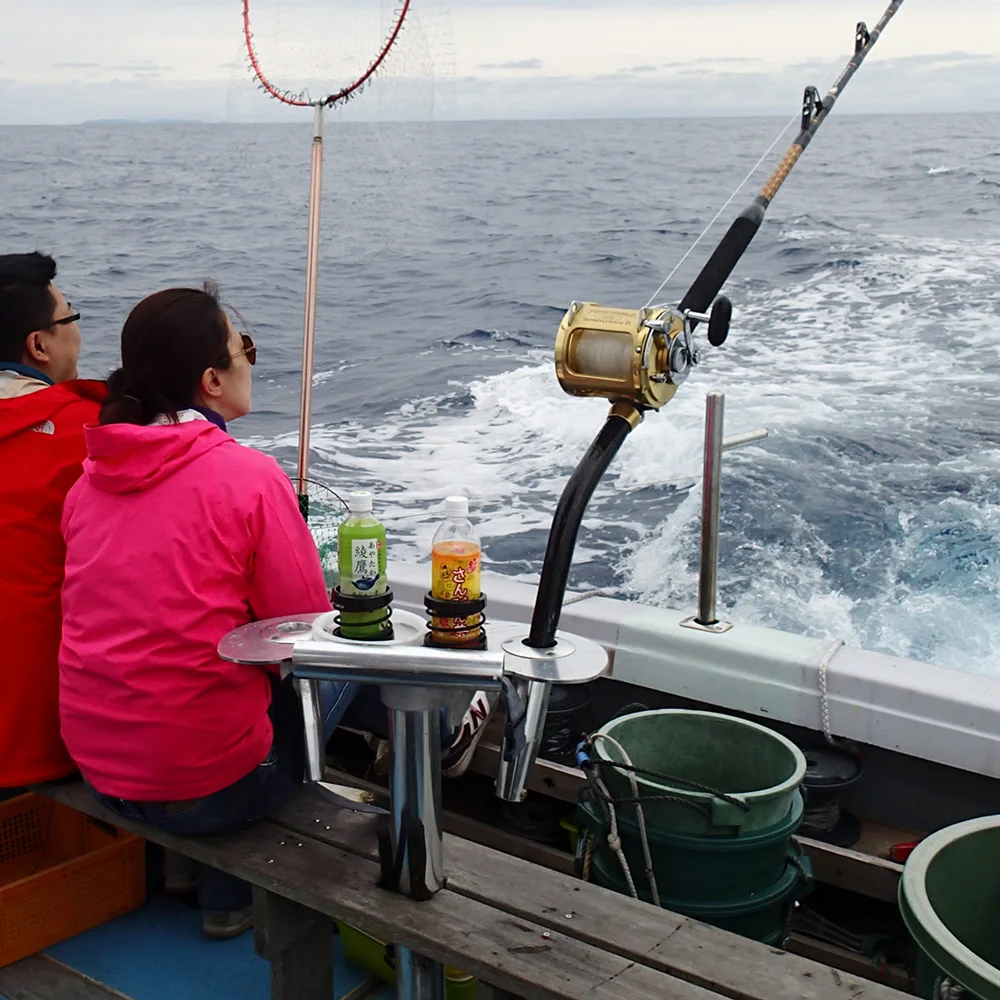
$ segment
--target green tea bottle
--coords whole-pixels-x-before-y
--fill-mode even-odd
[[[338,531],[338,572],[340,593],[346,597],[373,597],[385,594],[387,587],[386,568],[387,564],[385,527],[372,515],[372,494],[358,490],[350,495],[348,501],[349,516],[340,525]],[[346,638],[365,640],[384,638],[391,627],[388,608],[381,607],[371,611],[340,611],[340,632]]]

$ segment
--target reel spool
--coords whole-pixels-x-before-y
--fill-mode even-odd
[[[555,348],[556,375],[563,390],[573,396],[606,398],[616,403],[626,402],[640,412],[646,409],[659,409],[671,399],[699,359],[693,333],[698,323],[707,322],[709,344],[720,347],[728,336],[732,311],[731,301],[720,295],[708,315],[688,310],[682,313],[663,306],[634,310],[607,308],[594,303],[573,303],[560,325]]]

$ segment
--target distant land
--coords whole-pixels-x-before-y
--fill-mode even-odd
[[[161,124],[214,124],[208,120],[193,118],[161,118],[143,119],[109,118],[107,119],[89,119],[82,122],[83,125],[138,125]]]

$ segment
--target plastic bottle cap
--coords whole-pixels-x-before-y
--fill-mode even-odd
[[[468,518],[469,514],[469,505],[468,498],[464,496],[452,496],[445,499],[445,511],[447,516],[461,518]]]
[[[373,508],[372,493],[365,491],[355,491],[350,494],[348,500],[348,508],[351,513],[364,513],[371,512]]]

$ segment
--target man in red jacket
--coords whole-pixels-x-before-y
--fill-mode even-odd
[[[80,475],[85,454],[82,425],[96,422],[104,383],[77,380],[77,363],[81,342],[79,316],[52,282],[56,273],[55,261],[39,253],[0,256],[0,546],[0,637],[0,790],[56,778],[76,771],[60,739],[57,699],[61,623],[60,600],[65,554],[59,523],[66,493]]]

